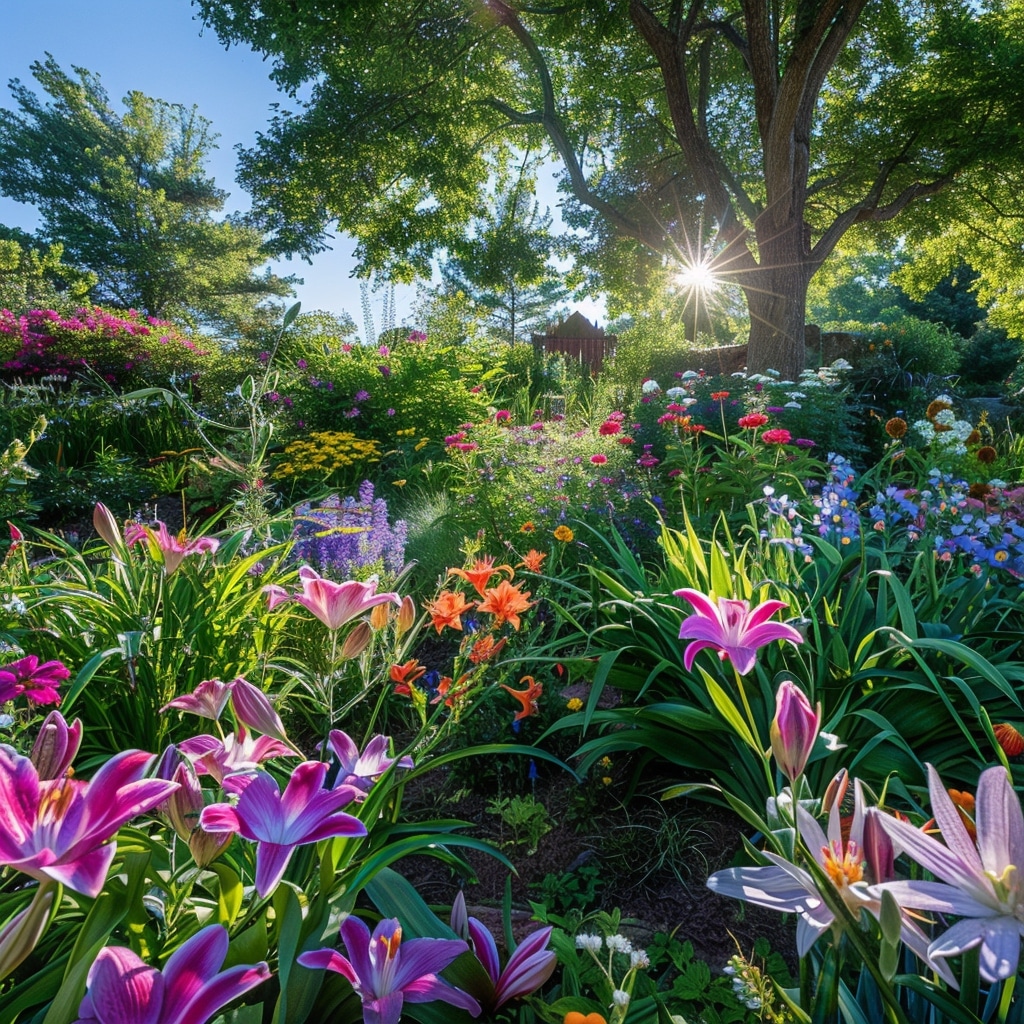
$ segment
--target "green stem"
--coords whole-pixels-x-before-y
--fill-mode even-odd
[[[769,758],[764,753],[764,749],[761,745],[759,731],[745,689],[743,678],[734,667],[734,674],[744,710],[751,733],[759,747],[760,758],[765,775],[769,794],[773,797],[777,796],[774,777],[771,770]]]

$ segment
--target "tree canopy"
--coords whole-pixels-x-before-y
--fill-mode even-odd
[[[219,218],[227,197],[203,168],[216,137],[208,121],[195,110],[132,92],[124,99],[124,114],[115,113],[97,75],[77,67],[69,77],[50,56],[32,65],[32,73],[50,101],[44,101],[15,78],[9,85],[18,110],[0,110],[0,194],[37,207],[42,221],[38,242],[61,245],[65,262],[96,276],[91,298],[102,303],[210,325],[231,334],[261,319],[260,304],[269,298],[290,294],[291,280],[255,271],[265,261],[262,232],[235,216]]]
[[[884,223],[956,184],[978,165],[1019,161],[1024,124],[1024,92],[1020,88],[1024,11],[1019,0],[940,0],[924,7],[909,0],[618,0],[537,5],[513,0],[303,0],[195,0],[203,17],[226,43],[243,42],[272,57],[274,79],[294,96],[296,112],[277,110],[255,148],[242,156],[241,177],[281,251],[307,252],[322,245],[334,221],[357,236],[363,266],[407,276],[426,272],[432,254],[451,243],[486,203],[489,167],[517,148],[547,146],[560,163],[566,217],[584,232],[579,255],[613,291],[643,285],[645,271],[671,260],[713,257],[715,271],[744,290],[751,317],[749,364],[792,372],[801,364],[807,283],[843,236],[857,225]],[[686,252],[701,210],[716,230],[710,253]]]

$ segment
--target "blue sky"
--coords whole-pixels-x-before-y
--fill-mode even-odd
[[[289,103],[268,78],[270,67],[261,56],[241,47],[225,48],[211,30],[203,28],[188,0],[16,0],[4,16],[4,40],[0,56],[0,107],[14,106],[6,82],[17,77],[38,93],[30,71],[31,64],[50,52],[65,70],[78,65],[98,74],[118,113],[122,96],[135,89],[166,101],[196,106],[220,137],[208,165],[219,187],[231,192],[225,210],[247,210],[250,199],[235,183],[236,145],[250,146],[267,122],[272,102]],[[358,283],[350,276],[354,266],[351,240],[339,235],[332,251],[318,255],[311,266],[300,260],[273,264],[279,272],[296,274],[305,281],[296,291],[304,310],[348,311],[362,329],[361,299]],[[32,230],[38,225],[34,209],[0,197],[0,223]],[[397,289],[397,322],[412,323],[413,287]],[[603,306],[587,301],[577,305],[589,316],[603,316]],[[379,292],[373,302],[375,317],[380,318],[382,296]],[[541,200],[554,206],[554,189]]]
[[[257,132],[268,122],[270,103],[286,100],[268,78],[270,64],[246,48],[234,47],[226,50],[211,30],[203,28],[188,0],[15,0],[4,15],[4,40],[0,55],[0,106],[11,108],[14,104],[6,83],[16,77],[39,94],[29,68],[49,51],[66,71],[76,65],[98,73],[116,111],[122,112],[121,98],[134,89],[170,102],[196,106],[221,137],[208,165],[219,187],[230,192],[226,211],[248,209],[248,196],[235,184],[236,144],[253,145]],[[332,251],[317,256],[312,266],[302,261],[274,264],[278,271],[300,275],[305,282],[296,289],[304,310],[348,311],[362,329],[361,301],[358,283],[350,277],[354,264],[351,241],[339,236]],[[38,222],[33,209],[0,196],[0,223],[32,230]],[[397,295],[397,320],[410,322],[414,289],[402,288]],[[380,320],[381,294],[374,297],[375,316]]]

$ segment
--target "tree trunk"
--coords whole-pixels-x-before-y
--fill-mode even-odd
[[[811,264],[805,249],[802,233],[798,225],[773,226],[770,240],[762,242],[760,236],[765,225],[758,224],[760,267],[744,285],[751,319],[747,358],[748,373],[763,373],[769,369],[778,370],[783,379],[794,380],[805,367],[805,325],[807,289],[811,274]]]

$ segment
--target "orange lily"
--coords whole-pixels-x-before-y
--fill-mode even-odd
[[[472,602],[466,602],[462,594],[450,591],[442,591],[436,599],[425,606],[432,619],[432,623],[439,635],[446,625],[454,629],[462,630],[461,615],[469,610],[474,606]]]
[[[547,558],[547,553],[532,549],[524,555],[522,561],[517,564],[531,572],[537,573],[541,572],[542,563]]]
[[[522,709],[516,712],[514,720],[518,721],[538,713],[539,709],[537,701],[542,696],[543,690],[542,684],[536,683],[533,677],[528,675],[521,678],[520,684],[527,683],[526,690],[515,690],[504,684],[500,684],[502,688],[511,694],[522,705]]]
[[[532,603],[527,599],[531,596],[529,592],[524,593],[512,585],[505,579],[497,587],[487,589],[484,593],[485,600],[479,604],[479,611],[492,613],[495,617],[495,625],[499,626],[507,620],[518,632],[520,624],[519,613],[532,607]]]
[[[445,707],[452,708],[460,699],[468,694],[469,688],[469,682],[472,672],[463,674],[456,683],[448,676],[442,677],[437,686],[437,696],[430,702],[435,705],[443,700]]]
[[[470,569],[451,568],[447,571],[449,576],[457,576],[468,581],[474,588],[479,595],[483,596],[491,578],[495,573],[506,572],[510,580],[515,573],[511,566],[505,565],[494,566],[494,556],[489,555],[475,560]]]
[[[475,642],[469,655],[469,660],[474,664],[479,664],[487,662],[496,656],[508,641],[506,637],[496,642],[492,636],[484,635]]]

